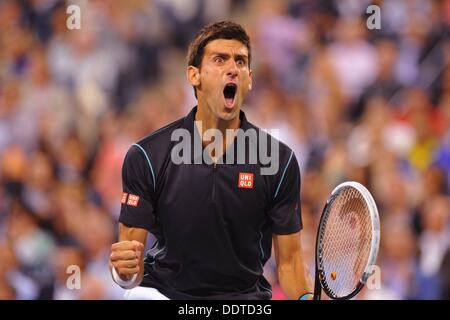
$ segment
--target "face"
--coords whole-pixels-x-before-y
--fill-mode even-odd
[[[252,85],[252,73],[249,67],[248,50],[244,44],[237,40],[216,39],[210,42],[205,46],[203,59],[199,68],[188,66],[188,79],[191,84],[197,87],[197,95],[199,108],[206,108],[203,111],[211,114],[219,119],[227,121],[232,120],[239,116],[239,112],[245,98]]]

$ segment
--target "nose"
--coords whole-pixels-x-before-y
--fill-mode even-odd
[[[237,77],[238,73],[238,69],[237,66],[236,61],[235,61],[231,59],[229,60],[232,61],[228,64],[227,69],[227,76],[234,78]]]

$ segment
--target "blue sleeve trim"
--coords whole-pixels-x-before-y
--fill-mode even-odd
[[[145,150],[138,144],[134,143],[133,146],[135,146],[139,148],[143,153],[144,154],[150,168],[153,180],[154,188],[155,192],[156,190],[156,182],[153,168],[150,160]]]
[[[293,155],[293,151],[291,149],[291,153],[288,161],[283,172],[282,176],[275,193],[274,198],[278,197],[277,196],[282,183],[288,167],[291,161]]]

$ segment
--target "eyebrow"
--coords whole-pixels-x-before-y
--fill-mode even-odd
[[[230,54],[217,51],[213,52],[210,52],[211,56],[219,56],[229,58],[230,56]],[[236,54],[235,57],[237,59],[243,59],[247,61],[248,59],[248,55],[244,54]]]

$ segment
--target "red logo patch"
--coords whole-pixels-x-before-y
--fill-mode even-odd
[[[138,206],[139,198],[139,196],[131,194],[129,194],[128,201],[127,200],[127,205],[133,206],[136,207]]]
[[[254,177],[253,173],[239,173],[238,188],[253,188],[253,177]]]
[[[128,194],[127,193],[123,193],[122,196],[121,203],[124,204],[126,203]]]

